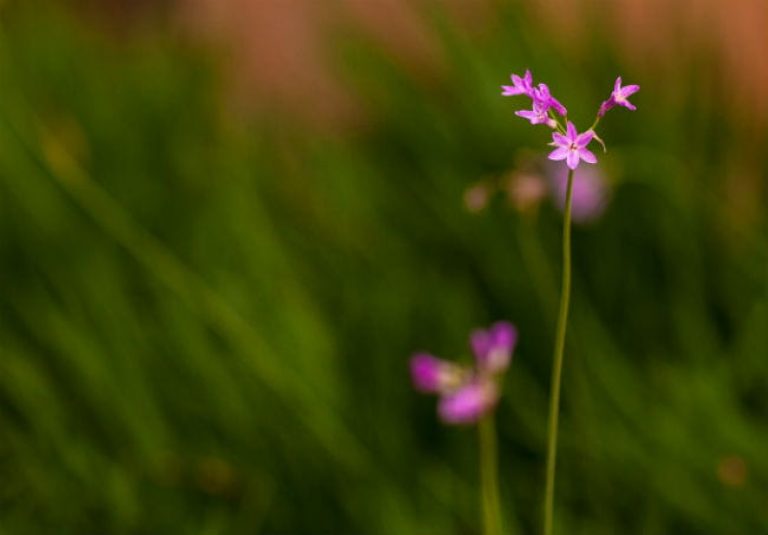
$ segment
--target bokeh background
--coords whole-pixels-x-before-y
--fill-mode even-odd
[[[643,88],[633,99],[639,111],[613,110],[600,126],[609,148],[595,172],[604,185],[600,209],[574,230],[575,289],[566,358],[557,497],[558,534],[768,534],[768,238],[765,215],[768,129],[768,8],[762,0],[536,0],[266,0],[86,1],[4,0],[0,13],[0,534],[479,534],[476,433],[473,428],[446,428],[435,421],[434,400],[411,391],[407,370],[408,355],[419,348],[466,360],[468,330],[502,318],[516,322],[522,336],[498,412],[504,512],[510,534],[537,533],[542,492],[548,383],[559,271],[560,212],[547,197],[520,200],[520,178],[553,181],[541,160],[549,134],[512,115],[523,103],[499,95],[509,73],[530,68],[568,106],[577,124],[586,127],[618,74]]]

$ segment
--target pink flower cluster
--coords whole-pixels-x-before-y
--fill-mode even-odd
[[[416,353],[411,359],[411,375],[415,388],[420,391],[439,395],[438,414],[443,422],[451,424],[470,424],[476,422],[495,408],[500,392],[499,379],[509,366],[517,339],[517,329],[509,322],[497,322],[487,330],[478,329],[471,334],[470,341],[475,360],[474,367],[465,367],[440,359],[428,353]]]
[[[576,169],[581,161],[592,164],[597,163],[597,158],[587,147],[593,139],[602,143],[593,130],[607,111],[618,105],[633,110],[637,109],[627,98],[639,90],[639,85],[622,86],[621,76],[616,79],[614,89],[609,98],[602,103],[592,126],[585,132],[579,133],[573,123],[567,120],[567,110],[551,93],[548,86],[542,82],[535,86],[531,72],[527,70],[522,77],[515,74],[510,75],[513,85],[502,85],[502,96],[524,95],[531,99],[531,109],[515,111],[516,115],[529,120],[531,124],[544,124],[554,130],[552,144],[555,148],[549,155],[550,159],[556,161],[564,160],[570,169]],[[556,115],[563,117],[564,125],[560,121]]]

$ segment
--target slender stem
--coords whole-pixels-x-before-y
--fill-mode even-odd
[[[563,262],[561,296],[555,343],[551,384],[549,415],[545,497],[544,508],[544,520],[543,535],[552,535],[553,527],[553,517],[558,425],[562,368],[571,286],[571,212],[573,179],[574,171],[570,170],[568,174],[565,208],[563,223]]]
[[[496,432],[493,412],[482,419],[479,424],[480,460],[480,471],[482,492],[481,503],[483,513],[484,535],[502,535],[498,477]]]

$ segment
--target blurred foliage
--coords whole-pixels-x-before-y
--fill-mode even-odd
[[[546,206],[534,220],[517,214],[498,198],[480,215],[465,211],[463,191],[478,178],[504,175],[531,151],[544,153],[547,134],[512,116],[515,104],[497,93],[509,71],[531,67],[584,121],[609,90],[617,70],[643,87],[635,115],[617,111],[603,122],[610,150],[601,161],[617,188],[604,218],[575,232],[575,292],[566,365],[557,504],[560,534],[759,534],[768,524],[768,400],[768,318],[765,219],[739,227],[724,215],[718,192],[726,152],[739,134],[711,101],[693,98],[684,109],[663,91],[684,91],[688,72],[673,80],[637,79],[596,38],[589,62],[567,62],[516,9],[501,14],[500,31],[475,41],[434,16],[449,67],[435,79],[418,81],[357,35],[338,45],[339,59],[370,115],[363,131],[346,139],[309,133],[274,116],[235,120],[224,102],[214,57],[171,36],[151,33],[118,43],[59,11],[31,2],[4,6],[0,47],[0,352],[0,533],[269,533],[478,534],[476,440],[472,429],[443,428],[435,421],[433,401],[411,392],[406,359],[413,349],[427,348],[450,357],[463,354],[469,329],[504,317],[518,324],[522,337],[499,414],[504,509],[511,533],[534,533],[539,523],[547,394],[559,257],[559,213]]]

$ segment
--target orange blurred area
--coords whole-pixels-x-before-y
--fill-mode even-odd
[[[103,12],[115,26],[135,24],[137,17],[169,12],[173,21],[225,50],[238,97],[258,107],[278,106],[319,125],[336,126],[352,121],[360,112],[355,99],[338,75],[333,52],[334,35],[354,29],[366,34],[393,58],[416,74],[442,69],[444,58],[433,29],[427,20],[431,10],[444,9],[451,21],[479,34],[490,30],[505,31],[497,26],[493,15],[501,3],[493,0],[451,0],[438,6],[426,0],[340,0],[336,2],[312,0],[187,0],[168,1],[136,0],[112,0],[101,2],[82,0],[75,3],[80,9]],[[600,32],[623,60],[648,77],[669,75],[698,61],[707,61],[710,67],[691,80],[686,92],[678,97],[721,95],[724,111],[737,114],[744,127],[762,135],[768,105],[768,63],[759,60],[768,50],[768,4],[761,0],[725,2],[714,0],[617,0],[600,4],[591,0],[538,0],[520,6],[558,43],[565,58],[585,62],[592,51],[586,38]]]

